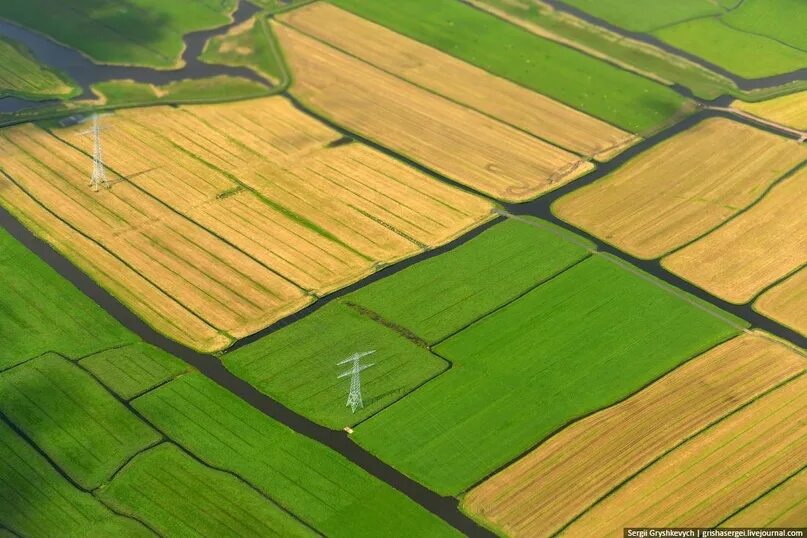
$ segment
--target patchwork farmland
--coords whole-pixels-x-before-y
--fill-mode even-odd
[[[350,144],[329,148],[341,135],[293,109],[287,101],[276,97],[261,103],[125,111],[107,119],[106,165],[116,176],[114,188],[94,194],[85,187],[85,171],[91,164],[92,139],[81,135],[81,128],[46,130],[28,125],[4,131],[0,144],[10,157],[4,162],[0,202],[35,228],[159,330],[200,350],[217,350],[305,306],[317,296],[351,283],[379,267],[448,241],[492,216],[490,203],[441,184],[363,145]],[[56,162],[70,163],[69,167],[54,168]]]
[[[561,218],[640,258],[657,258],[709,232],[758,200],[765,190],[807,158],[807,147],[799,143],[728,119],[712,117],[644,152],[605,177],[562,198],[553,204],[552,211]]]
[[[738,335],[681,366],[623,402],[585,418],[569,426],[514,463],[470,491],[463,500],[465,508],[513,537],[555,534],[660,457],[761,396],[803,374],[807,361],[796,351],[760,333]]]
[[[733,107],[764,119],[797,129],[807,131],[807,91],[803,91],[765,101],[750,103],[738,100],[732,103]]]
[[[807,305],[807,269],[801,267],[799,271],[765,292],[754,302],[754,309],[794,329],[803,335],[807,335],[807,320],[803,314],[804,310]]]

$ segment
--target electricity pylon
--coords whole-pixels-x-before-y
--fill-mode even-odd
[[[106,188],[110,188],[110,184],[106,176],[106,171],[103,163],[101,143],[100,132],[101,134],[100,118],[97,113],[93,115],[93,127],[90,129],[81,133],[84,135],[94,135],[93,167],[90,184],[97,193],[102,183]]]
[[[337,376],[337,380],[351,375],[351,381],[346,406],[350,407],[353,414],[359,408],[363,408],[363,402],[362,398],[360,372],[374,365],[373,363],[362,365],[360,363],[361,358],[368,355],[373,354],[375,350],[370,351],[355,353],[346,359],[336,364],[341,365],[352,362],[352,368]]]

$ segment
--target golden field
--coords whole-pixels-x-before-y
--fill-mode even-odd
[[[690,245],[666,257],[661,261],[664,267],[717,296],[734,303],[744,303],[750,301],[765,288],[807,263],[807,236],[803,232],[807,224],[807,165],[771,189],[760,202],[714,231]]]
[[[284,98],[271,98],[247,103],[169,108],[133,109],[104,118],[104,158],[114,185],[95,194],[87,185],[91,164],[92,138],[82,135],[83,126],[49,132],[30,125],[6,129],[0,140],[5,175],[0,195],[3,204],[26,220],[64,252],[158,330],[204,352],[219,349],[299,309],[325,293],[354,282],[382,265],[446,242],[493,215],[488,202],[442,184],[356,142],[330,147],[341,136],[293,108]],[[76,255],[100,249],[107,254],[101,257]],[[78,233],[63,233],[66,227]]]
[[[763,293],[753,304],[753,308],[764,315],[792,328],[803,335],[807,335],[807,318],[804,314],[807,309],[807,269],[803,268],[780,283]]]
[[[807,157],[807,146],[722,117],[703,121],[632,159],[609,175],[562,198],[553,204],[553,212],[561,218],[640,258],[657,258],[691,241],[713,229],[756,201],[769,186]]]
[[[764,101],[751,103],[737,100],[732,103],[732,107],[736,108],[767,120],[771,121],[800,130],[807,130],[807,91],[803,91],[787,95]]]
[[[807,469],[801,471],[726,521],[720,526],[729,527],[803,527],[807,513]]]
[[[383,145],[453,180],[496,198],[513,202],[526,201],[575,179],[591,170],[594,166],[584,159],[489,117],[411,84],[307,36],[285,25],[275,23],[275,29],[294,75],[293,94],[308,106],[354,132]]]
[[[416,85],[528,132],[551,143],[581,155],[607,160],[638,141],[638,137],[550,98],[493,75],[447,54],[326,3],[315,3],[282,15],[279,20],[299,31]]]
[[[717,525],[798,471],[804,464],[804,456],[807,452],[807,422],[804,418],[807,407],[807,377],[803,375],[769,393],[673,450],[592,508],[565,530],[570,536],[613,536],[615,530],[630,526],[691,527],[711,527]]]
[[[806,364],[802,355],[760,333],[746,333],[720,345],[685,364],[621,403],[587,417],[567,427],[537,448],[469,492],[462,503],[467,511],[489,521],[512,536],[543,536],[555,533],[602,498],[663,454],[765,392],[804,371]]]

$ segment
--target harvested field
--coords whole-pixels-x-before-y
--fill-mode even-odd
[[[574,423],[516,462],[472,490],[464,499],[465,508],[513,536],[546,536],[558,532],[562,527],[647,465],[688,438],[762,394],[805,370],[807,361],[794,350],[759,333],[739,335],[690,361],[623,402]]]
[[[78,366],[55,354],[47,354],[0,374],[0,411],[46,453],[68,475],[84,489],[94,489],[109,479],[118,468],[139,451],[159,441],[160,435],[119,402],[101,385]]]
[[[86,187],[92,140],[80,134],[82,128],[58,129],[51,134],[29,125],[6,130],[0,145],[9,155],[0,200],[66,253],[106,286],[161,331],[197,349],[216,350],[310,303],[314,297],[342,287],[374,271],[379,263],[389,263],[450,240],[492,216],[491,203],[442,184],[361,144],[328,145],[340,139],[340,135],[296,110],[282,98],[247,103],[167,109],[128,110],[106,119],[105,161],[115,177],[113,188],[95,194]],[[85,255],[92,247],[104,251],[99,257]]]
[[[768,493],[721,524],[725,527],[803,527],[807,514],[807,469],[801,471]]]
[[[558,187],[590,171],[593,165],[577,156],[477,112],[413,85],[281,24],[276,24],[275,28],[294,74],[293,93],[309,106],[348,128],[404,155],[450,178],[496,198],[514,202],[525,201]]]
[[[631,160],[609,175],[562,198],[553,204],[552,211],[561,218],[640,258],[656,258],[706,233],[753,203],[779,178],[807,157],[807,146],[727,119],[715,118],[705,120],[681,134],[661,143]]]
[[[591,509],[565,530],[569,535],[588,536],[612,536],[616,531],[628,526],[701,527],[715,526],[786,479],[804,465],[804,456],[807,452],[807,421],[803,420],[807,407],[807,376],[801,376],[757,400],[670,452]]]
[[[736,108],[762,118],[797,129],[803,130],[807,130],[807,91],[800,92],[764,101],[751,103],[737,100],[732,103],[732,107]]]
[[[807,309],[807,269],[803,268],[779,284],[764,293],[755,301],[753,308],[761,313],[794,329],[802,334],[807,336],[807,318],[804,314]]]
[[[89,356],[81,360],[79,364],[93,374],[109,389],[122,398],[129,400],[179,375],[188,371],[187,365],[175,357],[162,350],[144,342],[137,342],[126,346],[107,350]]]
[[[356,427],[352,438],[388,463],[443,495],[456,495],[531,448],[570,421],[621,400],[696,355],[740,332],[742,322],[681,292],[671,290],[648,275],[627,267],[604,255],[591,256],[437,345],[434,351],[454,364],[452,368]]]
[[[162,536],[271,536],[286,537],[317,536],[312,530],[240,479],[222,471],[211,469],[188,455],[171,443],[163,443],[138,455],[128,463],[108,486],[99,492],[100,499],[120,513],[132,514],[139,519],[146,522]]]
[[[523,130],[575,153],[607,160],[637,141],[638,137],[550,98],[525,88],[505,79],[492,75],[477,67],[329,4],[316,3],[290,12],[280,17],[281,21],[297,30],[405,80]]]
[[[807,222],[807,165],[775,187],[758,203],[726,224],[690,245],[664,258],[661,265],[713,294],[733,303],[744,303],[750,301],[762,290],[807,263],[807,235],[803,233]]]

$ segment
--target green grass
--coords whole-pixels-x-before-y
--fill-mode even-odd
[[[310,3],[316,0],[249,0],[249,2],[260,7],[265,11],[269,13],[275,13],[289,10]]]
[[[121,512],[135,514],[163,536],[284,536],[316,536],[313,532],[239,479],[227,473],[212,469],[198,462],[172,444],[164,443],[136,456],[99,495],[102,500]]]
[[[280,425],[235,396],[199,374],[190,374],[179,378],[134,400],[134,407],[178,444],[208,464],[237,474],[322,534],[335,537],[418,536],[456,536],[456,531],[397,491],[371,476],[335,452]]]
[[[173,356],[160,349],[143,342],[139,342],[124,347],[107,350],[90,356],[80,361],[80,365],[88,370],[102,382],[105,386],[122,398],[129,400],[189,370],[186,364]]]
[[[57,99],[65,99],[78,95],[81,91],[74,83],[38,61],[29,51],[17,43],[0,37],[0,97],[8,95],[19,97],[31,100]]]
[[[492,310],[511,301],[530,288],[560,272],[588,255],[586,248],[594,248],[592,244],[578,237],[577,244],[566,239],[572,235],[560,228],[530,217],[527,222],[510,219],[496,225],[465,244],[443,255],[421,262],[390,277],[378,281],[350,295],[347,300],[356,303],[405,328],[432,344],[447,337]]]
[[[261,96],[269,94],[269,88],[259,83],[245,78],[223,75],[202,79],[192,79],[177,81],[161,86],[154,86],[129,80],[114,80],[97,83],[92,85],[92,90],[97,94],[105,99],[105,104],[113,106],[202,101],[221,101],[239,99]]]
[[[543,440],[571,420],[617,402],[706,349],[737,333],[740,320],[726,321],[711,314],[715,311],[681,292],[672,293],[648,275],[631,271],[599,254],[579,264],[437,346],[437,352],[455,363],[452,369],[357,427],[353,439],[382,459],[441,494],[456,495]]]
[[[32,360],[0,374],[0,411],[38,446],[69,476],[85,489],[93,489],[106,481],[131,456],[160,439],[160,435],[133,414],[87,373],[73,363],[55,354],[47,354]]]
[[[669,88],[533,34],[455,0],[434,0],[430,2],[419,0],[331,0],[334,4],[478,66],[486,70],[556,99],[632,132],[641,133],[655,129],[668,122],[680,112],[686,100]]]
[[[250,28],[245,28],[240,31],[210,38],[199,59],[206,63],[248,67],[271,82],[278,82],[285,77],[284,67],[269,26],[265,16],[258,15],[246,24],[253,24]]]
[[[725,22],[738,29],[771,37],[803,51],[807,51],[807,5],[801,0],[744,0],[740,7],[722,17]]]
[[[172,69],[180,66],[184,33],[219,27],[227,23],[237,4],[237,0],[69,0],[3,0],[0,4],[0,16],[47,35],[59,42],[83,52],[93,60],[100,63],[146,66],[162,69]]]
[[[711,15],[719,15],[725,11],[711,0],[563,0],[568,4],[617,26],[636,32],[649,32],[658,28],[693,18]]]
[[[130,333],[89,299],[23,246],[4,229],[0,228],[0,323],[0,370],[10,367],[24,360],[54,350],[73,359],[96,351],[136,340],[135,336]]]
[[[395,331],[373,320],[345,304],[334,302],[285,328],[233,352],[224,355],[223,362],[228,369],[266,394],[280,401],[292,409],[326,426],[338,429],[353,424],[388,405],[421,383],[447,368],[447,363]],[[364,359],[365,363],[376,363],[373,367],[365,371],[362,376],[365,407],[353,414],[345,404],[350,379],[337,379],[337,375],[348,368],[335,364],[354,353],[375,350],[374,354]]]
[[[0,501],[0,523],[19,536],[55,537],[100,537],[104,536],[125,537],[145,537],[154,535],[135,520],[115,514],[90,494],[77,489],[63,477],[32,447],[6,424],[0,420]]]
[[[672,45],[720,66],[745,78],[759,78],[793,71],[807,66],[807,52],[795,49],[767,37],[750,34],[733,28],[714,18],[707,18],[683,23],[654,32],[655,36]]]

